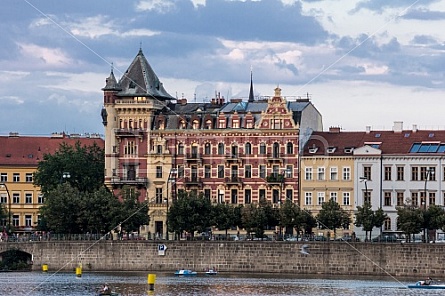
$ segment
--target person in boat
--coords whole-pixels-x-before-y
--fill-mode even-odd
[[[104,284],[103,287],[100,292],[101,295],[111,295],[111,291],[108,285],[106,284]]]
[[[424,281],[424,285],[428,285],[432,284],[433,281],[431,277],[428,277],[427,280]]]

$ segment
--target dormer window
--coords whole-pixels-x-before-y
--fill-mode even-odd
[[[206,124],[206,129],[211,129],[212,127],[212,122],[209,118],[209,120],[207,120],[205,126]]]
[[[186,127],[186,122],[183,120],[181,120],[179,126],[180,129],[185,129]]]
[[[199,129],[199,122],[196,118],[195,121],[194,119],[192,125],[193,129]]]
[[[313,148],[309,148],[309,153],[314,154],[318,151],[318,147],[311,147]]]
[[[328,147],[327,150],[328,153],[334,153],[336,151],[336,147]]]
[[[246,122],[246,128],[253,128],[253,120],[251,119],[247,119]]]
[[[354,149],[353,147],[346,147],[344,150],[345,153],[352,153]]]
[[[218,128],[225,128],[225,123],[226,123],[225,119],[219,119],[218,124]]]
[[[239,120],[238,119],[234,119],[232,122],[232,128],[239,128]]]

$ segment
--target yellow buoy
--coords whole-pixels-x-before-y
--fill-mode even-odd
[[[83,267],[79,266],[75,268],[77,269],[76,270],[75,273],[76,271],[76,276],[79,277],[83,276],[82,275],[82,268]]]
[[[48,270],[48,265],[47,264],[43,264],[42,266],[42,270],[43,272],[47,272]]]
[[[149,291],[153,291],[154,289],[154,287],[156,279],[156,275],[154,274],[148,274],[147,282],[148,282],[149,287]]]

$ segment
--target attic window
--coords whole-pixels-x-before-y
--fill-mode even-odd
[[[136,85],[134,81],[130,81],[129,86],[129,88],[136,88]]]
[[[9,158],[11,157],[11,154],[6,154],[6,157]]]
[[[336,149],[336,147],[328,147],[327,152],[330,153],[334,153]]]
[[[382,136],[380,135],[382,134],[379,133],[375,134],[376,139],[377,138],[380,138]]]
[[[33,158],[33,154],[28,154],[28,158]]]
[[[365,142],[364,144],[376,149],[379,149],[380,148],[381,142]]]
[[[405,138],[408,138],[410,135],[410,133],[405,133],[404,137],[405,135]]]
[[[353,147],[346,147],[344,150],[345,153],[352,153],[354,149]]]
[[[318,147],[311,147],[313,148],[309,148],[309,153],[312,153],[313,154],[317,152],[318,151]]]
[[[434,133],[430,133],[428,137],[430,138],[434,137]]]

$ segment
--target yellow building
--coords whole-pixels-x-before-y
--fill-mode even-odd
[[[57,133],[49,137],[39,137],[21,136],[17,133],[10,133],[9,136],[0,136],[0,202],[4,208],[8,213],[7,217],[0,222],[1,230],[6,230],[10,224],[12,230],[16,233],[29,233],[35,231],[39,220],[39,208],[44,203],[44,198],[40,191],[40,188],[33,185],[33,175],[37,168],[38,164],[43,158],[45,154],[51,154],[57,151],[61,144],[73,145],[79,141],[83,145],[91,146],[94,142],[102,148],[104,147],[104,141],[98,135],[93,135],[87,138],[76,135],[69,136]]]
[[[342,208],[350,213],[351,221],[354,221],[355,200],[354,196],[354,164],[353,149],[344,146],[344,142],[338,142],[344,140],[334,136],[339,133],[339,128],[331,128],[329,132],[317,132],[313,133],[304,149],[300,158],[301,170],[300,185],[301,195],[301,200],[300,205],[301,209],[308,210],[314,216],[318,215],[323,203],[332,199],[336,201]],[[352,235],[354,230],[352,222],[348,229],[336,229],[337,237],[341,237],[344,235]],[[333,237],[333,231],[328,229],[314,229],[314,235],[327,235],[328,231]]]

